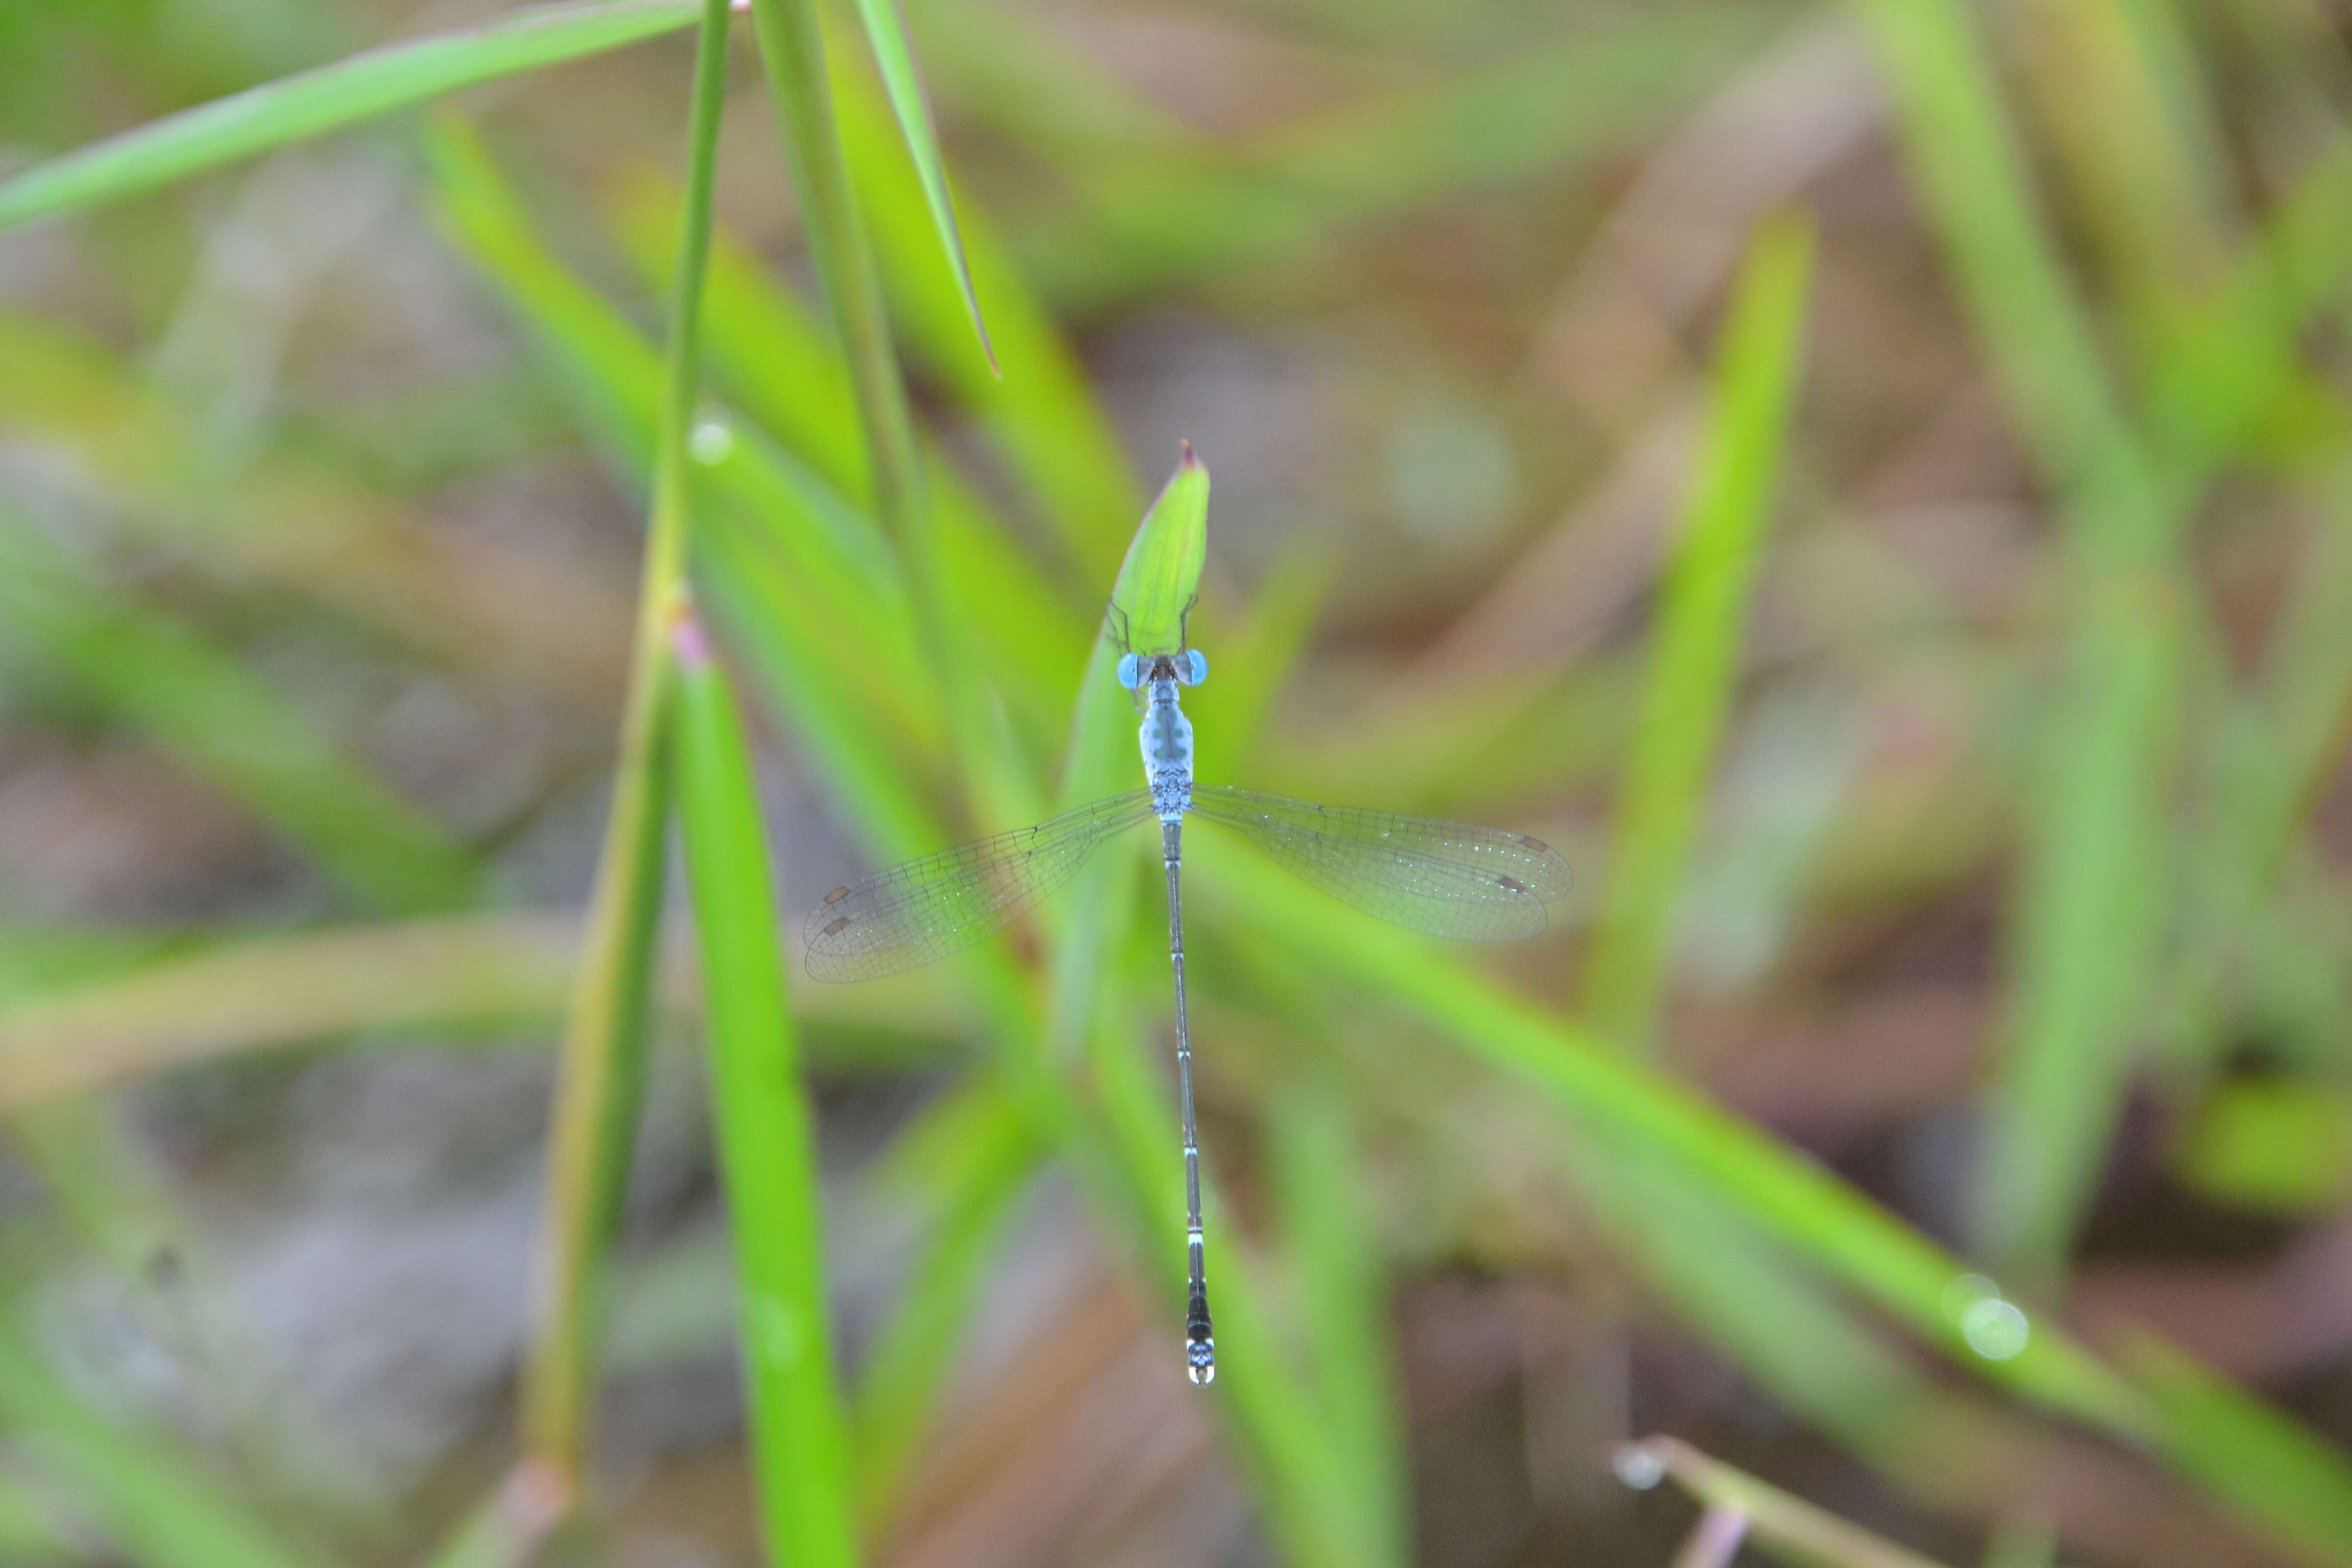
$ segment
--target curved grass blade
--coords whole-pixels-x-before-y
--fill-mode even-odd
[[[1072,876],[1104,840],[1152,816],[1150,793],[1138,790],[1082,806],[1035,826],[1015,830],[893,867],[852,886],[837,888],[808,916],[804,930],[808,972],[819,981],[856,981],[898,973],[958,952],[1005,926]]]
[[[1635,1050],[1649,1049],[1670,970],[1675,911],[1704,812],[1739,668],[1747,611],[1775,500],[1790,412],[1802,367],[1813,246],[1811,225],[1792,213],[1762,225],[1751,244],[1725,329],[1704,456],[1685,507],[1685,527],[1664,587],[1643,701],[1617,811],[1612,857],[1588,975],[1586,1004],[1596,1029]]]
[[[950,265],[978,342],[992,370],[997,370],[995,353],[978,301],[965,249],[959,231],[931,113],[915,63],[898,0],[858,0],[857,8],[888,100],[919,175],[929,210]]]
[[[854,76],[843,76],[838,108],[850,165],[894,310],[908,343],[987,430],[1009,467],[1052,524],[1071,565],[1071,580],[1092,587],[1117,569],[1125,521],[1147,505],[1121,438],[1096,394],[1084,364],[980,205],[965,201],[959,220],[975,289],[985,283],[992,363],[971,341],[961,292],[950,268],[940,264],[926,195],[879,91]]]
[[[1501,829],[1362,808],[1324,806],[1270,793],[1223,786],[1195,786],[1194,813],[1241,831],[1286,868],[1347,904],[1391,923],[1435,935],[1477,940],[1520,940],[1547,929],[1546,903],[1565,896],[1574,882],[1566,860],[1539,839]]]
[[[776,912],[750,756],[730,687],[690,616],[677,626],[672,742],[683,845],[707,995],[714,1121],[739,1269],[743,1346],[758,1489],[770,1561],[800,1568],[845,1568],[856,1561],[856,1513],[847,1426],[834,1374],[823,1273],[819,1207],[810,1109],[798,1075],[797,1049],[776,937]]]
[[[688,26],[698,13],[692,0],[610,0],[601,4],[524,7],[481,25],[373,49],[175,114],[37,164],[0,184],[0,229],[153,189],[197,173],[485,81],[593,54]]]

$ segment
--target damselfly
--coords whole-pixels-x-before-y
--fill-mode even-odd
[[[1186,1192],[1188,1258],[1187,1367],[1193,1383],[1207,1384],[1214,1376],[1214,1351],[1204,1276],[1200,1176],[1187,1013],[1180,879],[1181,821],[1190,813],[1239,830],[1286,868],[1347,904],[1392,923],[1442,936],[1484,940],[1525,939],[1546,929],[1546,903],[1566,893],[1573,878],[1562,857],[1536,837],[1507,831],[1375,810],[1319,805],[1265,792],[1194,783],[1192,727],[1181,708],[1180,689],[1206,679],[1206,660],[1188,647],[1171,655],[1125,655],[1118,668],[1121,686],[1145,694],[1140,742],[1149,788],[1094,802],[1041,824],[901,864],[829,894],[806,921],[807,968],[820,981],[862,981],[925,964],[967,948],[1009,923],[1075,874],[1097,846],[1127,828],[1158,818],[1167,881]]]

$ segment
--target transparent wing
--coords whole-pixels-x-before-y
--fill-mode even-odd
[[[1032,827],[1009,832],[890,868],[852,886],[837,888],[809,915],[804,927],[807,972],[818,980],[841,982],[868,979],[920,966],[968,948],[1005,925],[1070,878],[1101,841],[1154,815],[1148,790],[1095,802]]]
[[[1326,806],[1254,790],[1195,785],[1193,812],[1244,832],[1283,867],[1356,909],[1398,925],[1443,936],[1480,940],[1515,940],[1536,936],[1547,926],[1546,902],[1561,897],[1572,887],[1573,876],[1561,856],[1539,840],[1510,831],[1369,809]]]

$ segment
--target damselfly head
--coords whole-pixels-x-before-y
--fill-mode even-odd
[[[1117,678],[1123,688],[1134,691],[1147,685],[1162,681],[1173,681],[1182,685],[1196,686],[1206,680],[1207,669],[1205,656],[1198,650],[1188,648],[1172,655],[1140,656],[1130,652],[1122,657],[1117,668]]]

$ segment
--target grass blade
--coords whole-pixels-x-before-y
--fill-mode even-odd
[[[2036,1318],[2014,1355],[1986,1355],[1964,1336],[1948,1292],[1969,1271],[1960,1262],[1814,1163],[1682,1089],[1623,1060],[1603,1042],[1479,980],[1404,933],[1345,911],[1275,869],[1239,856],[1187,868],[1220,918],[1236,917],[1272,951],[1296,955],[1342,985],[1392,1001],[1436,1027],[1475,1058],[1553,1098],[1606,1147],[1622,1143],[1675,1168],[1676,1183],[1792,1251],[1969,1369],[2025,1399],[2134,1447],[2154,1449],[2262,1529],[2294,1530],[2308,1502],[2282,1497],[2262,1482],[2259,1457],[2232,1460],[2227,1436],[2178,1425],[2194,1407],[2171,1408],[2093,1354],[2049,1318]],[[2253,1398],[2231,1389],[2235,1406],[2280,1441],[2298,1444],[2297,1487],[2352,1509],[2352,1471]]]
[[[581,961],[581,921],[574,912],[520,911],[264,934],[181,951],[166,936],[114,934],[102,944],[110,965],[138,963],[130,973],[49,983],[0,1003],[0,1112],[72,1094],[119,1088],[153,1073],[223,1057],[352,1037],[424,1036],[444,1045],[452,1037],[560,1023]],[[906,1041],[900,1059],[921,1059],[921,1042],[958,1037],[971,1026],[967,1012],[946,994],[824,988],[801,1005],[802,1016],[826,1027],[824,1043],[847,1047],[849,1061]],[[664,1005],[689,1011],[692,1001],[675,964],[667,964],[660,991]]]
[[[981,211],[965,208],[964,242],[973,277],[988,295],[996,363],[973,350],[955,284],[939,262],[917,173],[892,135],[887,111],[860,76],[838,72],[843,133],[891,300],[912,346],[952,388],[960,403],[984,425],[1005,461],[1048,519],[1088,599],[1117,568],[1124,520],[1139,514],[1146,503],[1116,427],[1091,388],[1082,362]]]
[[[1991,1150],[1979,1193],[1979,1247],[2016,1288],[2038,1295],[2053,1289],[2115,1123],[2129,1067],[2130,1037],[2152,984],[2167,890],[2164,797],[2181,665],[2175,552],[2179,514],[2167,504],[2158,472],[2115,397],[2090,325],[2042,226],[1974,17],[1953,0],[1857,0],[1895,86],[1909,155],[1972,316],[2032,458],[2062,500],[2074,586],[2062,673],[2043,720],[2009,941],[2012,964],[2006,1042],[1992,1095]]]
[[[0,1011],[0,1110],[14,1109],[69,1093],[110,1088],[184,1062],[371,1029],[465,1026],[554,1016],[568,987],[578,929],[569,918],[465,916],[262,939],[164,959],[129,974],[16,1001]]]
[[[703,645],[698,622],[678,622],[674,744],[683,843],[706,988],[715,1125],[739,1266],[744,1353],[760,1501],[771,1561],[798,1568],[833,1568],[856,1562],[856,1530],[847,1427],[834,1377],[824,1282],[812,1117],[802,1086],[777,937],[778,921],[749,753],[727,681]]]
[[[752,0],[751,12],[814,259],[846,359],[870,456],[877,512],[920,584],[929,584],[933,563],[912,418],[899,374],[865,226],[852,193],[835,112],[820,23],[809,0]],[[939,589],[925,606],[936,617]],[[932,636],[945,635],[945,626],[934,624]]]
[[[698,535],[700,548],[742,562],[751,554],[779,611],[768,630],[824,657],[806,660],[798,670],[802,686],[847,693],[891,721],[878,728],[897,744],[883,747],[929,771],[940,764],[943,725],[925,668],[908,595],[885,538],[863,513],[751,428],[730,419],[720,425],[722,449],[698,460],[698,484],[727,504]],[[454,115],[438,116],[429,141],[453,236],[506,296],[545,348],[589,429],[632,478],[651,469],[662,406],[660,357],[620,312],[583,283],[551,252],[480,140]],[[723,371],[734,356],[725,339],[745,323],[728,311],[727,272],[714,279],[707,312],[715,356]],[[797,424],[782,434],[795,442],[812,432]]]
[[[1943,1303],[1946,1288],[1968,1271],[1961,1264],[1828,1173],[1691,1093],[1622,1058],[1599,1038],[1500,990],[1407,934],[1347,913],[1328,900],[1251,858],[1219,858],[1202,860],[1196,878],[1222,917],[1246,916],[1242,925],[1341,983],[1394,1001],[1442,1030],[1477,1058],[1557,1097],[1574,1117],[1686,1169],[1695,1186],[1901,1319],[1915,1331],[2022,1394],[2128,1436],[2146,1436],[2151,1412],[2122,1378],[2062,1335],[2036,1331],[2023,1353],[1988,1363],[1969,1348]]]
[[[660,728],[668,672],[668,631],[687,592],[684,577],[689,545],[688,433],[697,391],[700,292],[710,230],[729,23],[728,0],[705,0],[689,112],[688,190],[669,320],[660,417],[655,434],[655,479],[614,793],[591,903],[587,945],[567,1020],[551,1135],[538,1318],[522,1390],[523,1438],[528,1455],[567,1489],[577,1487],[586,1454],[596,1364],[604,1257],[625,1184],[643,1076],[643,1059],[654,979],[670,781]]]
[[[949,262],[981,349],[994,368],[995,355],[973,285],[971,268],[959,230],[930,110],[916,66],[898,0],[857,0],[857,9],[892,110],[919,178],[926,205]]]
[[[984,1079],[944,1100],[902,1135],[890,1158],[896,1175],[921,1188],[932,1212],[927,1237],[903,1293],[877,1337],[859,1379],[854,1413],[857,1487],[865,1522],[877,1535],[906,1480],[947,1384],[955,1350],[968,1327],[972,1301],[992,1264],[1006,1221],[1036,1170],[1039,1152],[1033,1131],[1008,1096]]]
[[[970,646],[965,587],[945,549],[927,489],[912,414],[898,365],[862,213],[854,198],[834,100],[820,22],[814,0],[751,0],[751,8],[809,245],[847,363],[871,461],[877,514],[904,559],[927,647],[929,681],[941,689],[960,763],[972,793],[993,805],[1034,805],[1034,773],[1012,750],[1010,727],[993,719],[997,699],[982,656]]]
[[[697,14],[691,0],[605,0],[597,4],[525,6],[481,25],[363,52],[334,64],[279,79],[51,159],[0,183],[0,229],[113,200],[478,83],[600,52],[689,26]]]
[[[1748,600],[1775,500],[1789,416],[1801,368],[1814,238],[1809,220],[1788,215],[1759,229],[1737,287],[1721,353],[1709,430],[1655,624],[1643,711],[1620,794],[1607,892],[1587,966],[1586,1005],[1597,1031],[1639,1050],[1651,1047],[1668,974],[1676,910],[1738,677]]]
[[[1640,1485],[1652,1485],[1659,1476],[1669,1476],[1707,1507],[1733,1509],[1745,1517],[1752,1538],[1783,1556],[1813,1568],[1942,1568],[1939,1564],[1668,1436],[1654,1436],[1629,1446],[1616,1459],[1619,1473]]]
[[[1357,1547],[1352,1560],[1370,1568],[1410,1562],[1412,1537],[1404,1436],[1384,1263],[1365,1203],[1356,1141],[1344,1102],[1324,1089],[1300,1089],[1286,1095],[1276,1107],[1269,1144],[1308,1379],[1325,1419],[1338,1505],[1347,1510]]]
[[[2344,1486],[2344,1460],[2339,1449],[2286,1421],[2245,1392],[2154,1336],[2135,1335],[2123,1346],[2123,1357],[2167,1414],[2179,1437],[2173,1446],[2178,1463],[2245,1513],[2267,1522],[2272,1539],[2312,1560],[2338,1564],[2352,1562],[2352,1492]]]

